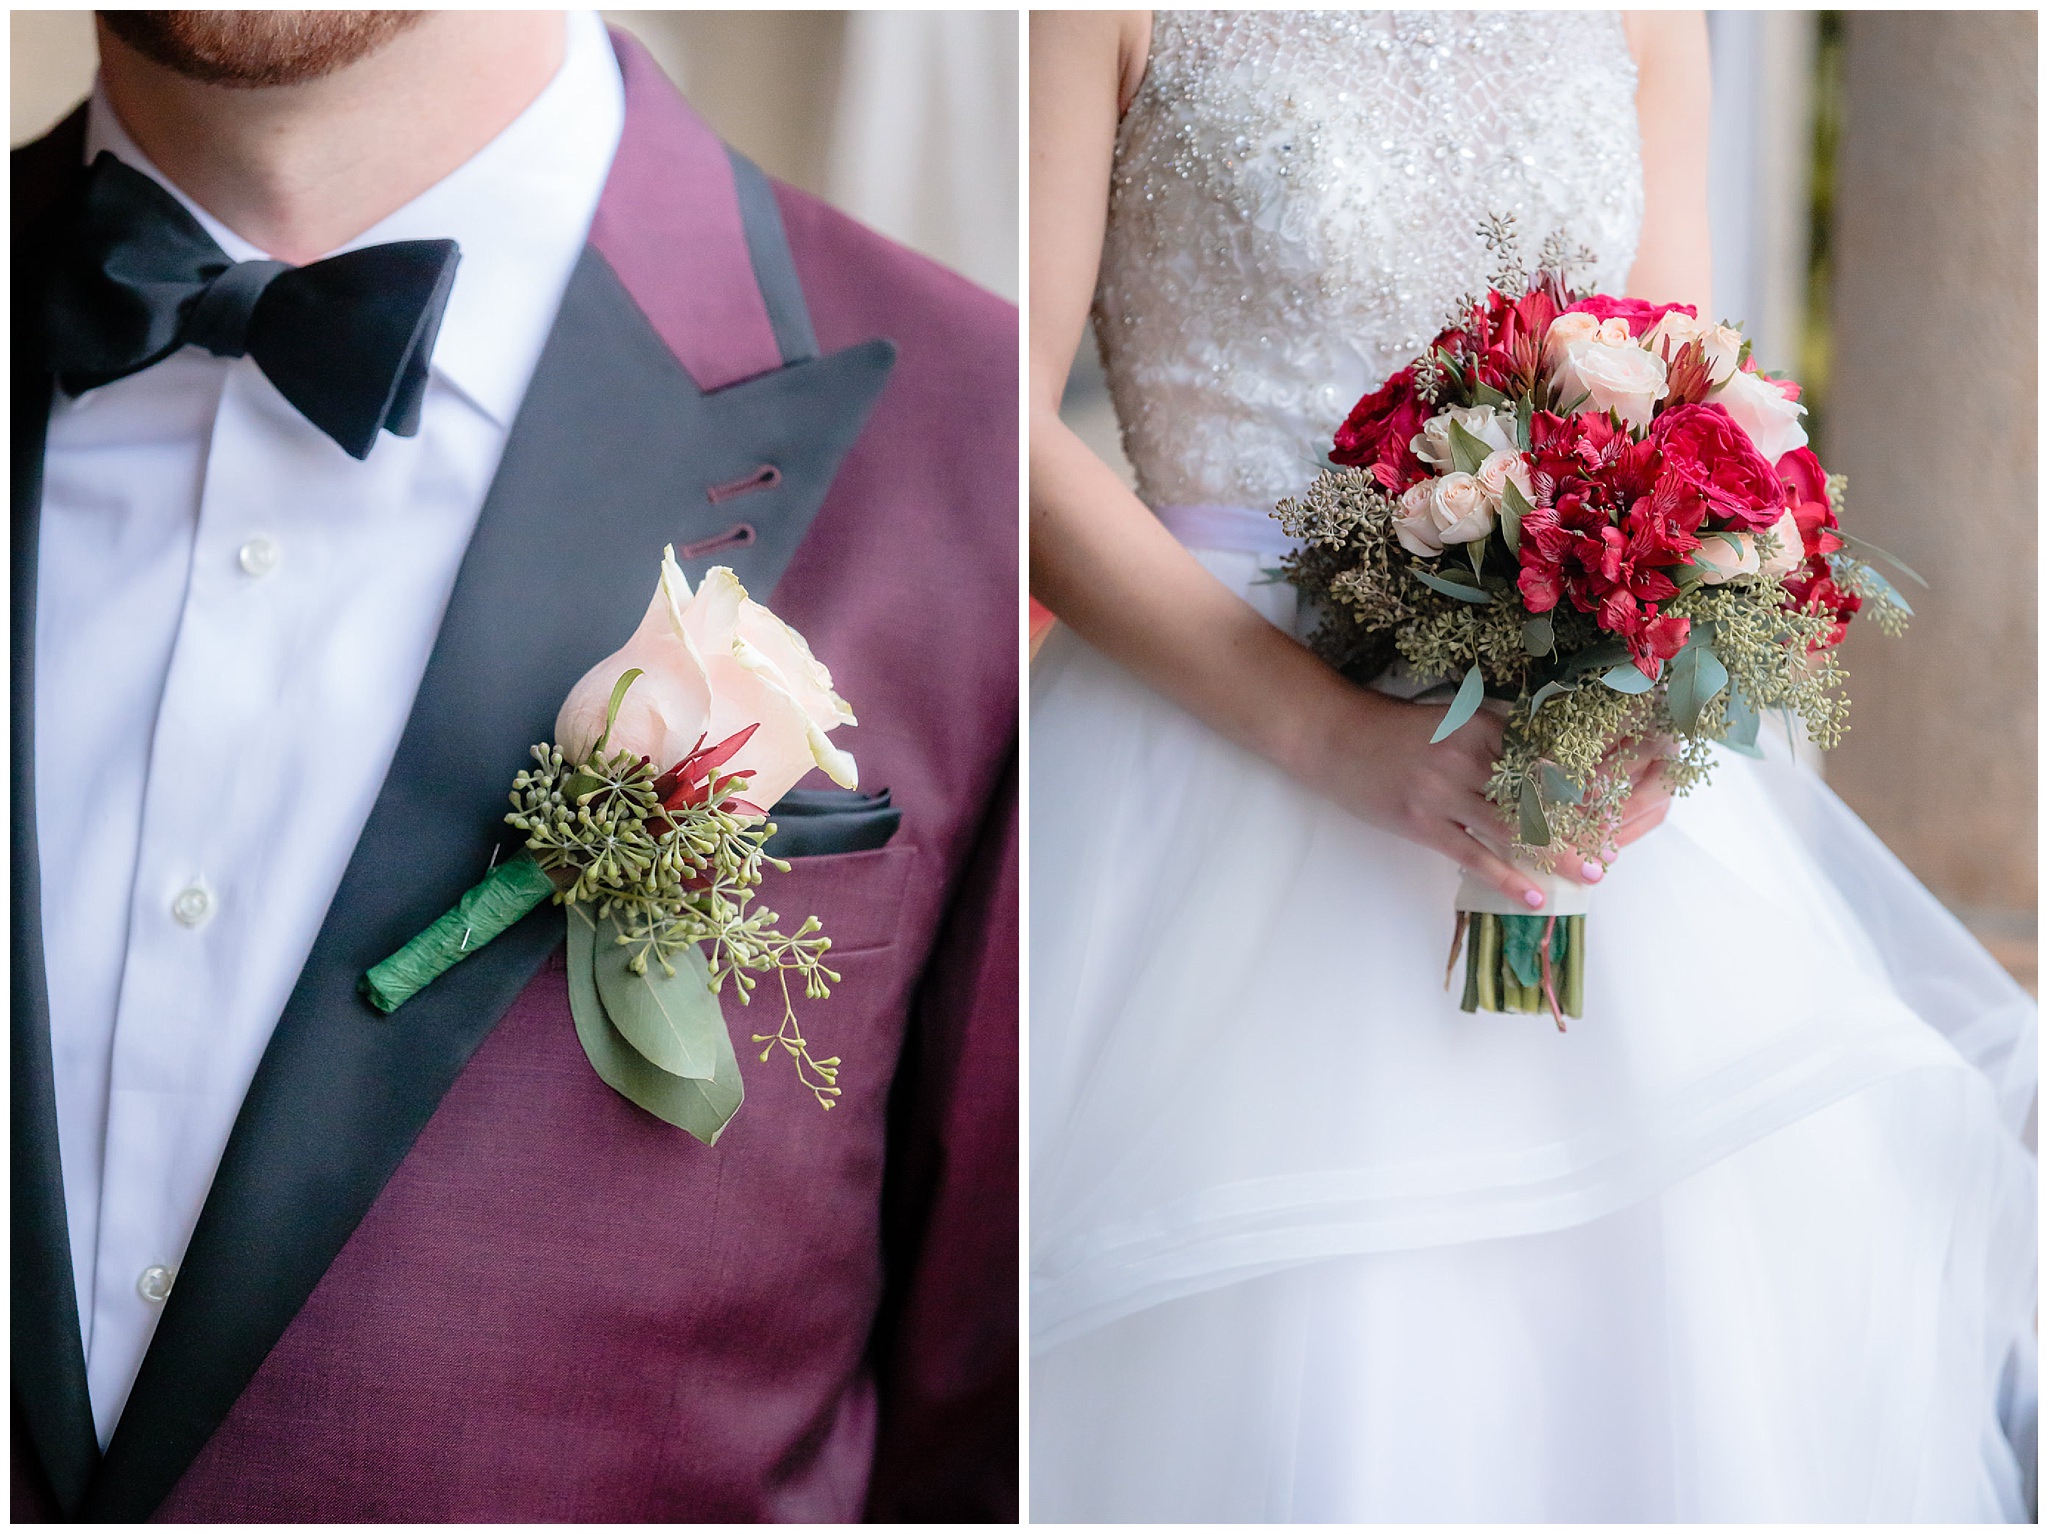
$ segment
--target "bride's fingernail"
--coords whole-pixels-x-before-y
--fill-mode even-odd
[[[1545,898],[1541,891],[1532,888],[1524,892],[1523,899],[1531,908],[1540,908],[1544,903]]]
[[[1603,877],[1606,870],[1603,864],[1593,861],[1585,861],[1582,866],[1584,876],[1588,882],[1597,882]]]

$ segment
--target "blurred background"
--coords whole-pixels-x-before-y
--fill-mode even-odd
[[[1800,378],[1816,450],[1829,470],[1849,477],[1849,526],[1926,577],[1929,589],[1900,582],[1917,614],[1902,641],[1854,629],[1842,652],[1853,703],[1848,738],[1819,762],[1831,785],[2024,984],[2037,989],[2037,19],[2034,11],[1708,11],[1713,83],[1710,195],[1717,314],[1746,322],[1760,367]],[[1083,346],[1062,414],[1129,480],[1093,346]]]
[[[1013,11],[606,11],[608,20],[635,33],[717,131],[772,175],[815,193],[880,232],[916,249],[1014,302],[1018,298],[1018,18]],[[90,11],[11,12],[11,144],[18,146],[53,126],[89,91],[95,62]]]

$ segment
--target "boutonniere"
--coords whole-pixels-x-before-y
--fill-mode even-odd
[[[801,636],[748,596],[729,568],[712,568],[694,594],[669,548],[653,600],[628,644],[583,675],[559,711],[553,742],[533,746],[534,765],[513,778],[508,823],[526,836],[521,852],[494,867],[446,915],[364,976],[359,989],[385,1014],[549,899],[567,910],[570,1001],[579,1037],[599,1077],[636,1104],[711,1145],[742,1104],[744,1087],[720,1000],[728,991],[747,1004],[764,976],[774,975],[784,1006],[777,1031],[751,1035],[764,1061],[780,1047],[824,1109],[838,1096],[839,1057],[815,1058],[796,1020],[790,980],[819,1000],[840,977],[824,963],[830,943],[813,916],[788,933],[756,898],[765,868],[788,869],[761,847],[775,829],[765,811],[815,765],[847,789],[857,785],[854,759],[826,738],[835,726],[857,722]]]

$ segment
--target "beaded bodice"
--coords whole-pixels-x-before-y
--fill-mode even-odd
[[[1098,339],[1141,496],[1150,504],[1267,506],[1306,487],[1350,405],[1421,351],[1461,295],[1482,290],[1494,265],[1478,230],[1489,214],[1514,214],[1525,260],[1556,230],[1596,258],[1574,278],[1618,293],[1634,257],[1643,206],[1634,66],[1617,13],[1559,12],[1408,13],[1157,11],[1146,75],[1118,135],[1096,315]]]

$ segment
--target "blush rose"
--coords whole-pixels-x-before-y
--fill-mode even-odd
[[[749,596],[728,567],[712,568],[695,593],[667,548],[659,585],[638,628],[622,648],[584,673],[563,704],[555,725],[556,742],[572,763],[585,760],[603,732],[612,690],[627,670],[641,670],[621,702],[605,749],[645,756],[659,775],[706,742],[716,743],[755,725],[755,732],[722,771],[749,774],[744,794],[753,803],[770,806],[815,766],[845,788],[858,784],[855,759],[826,739],[830,729],[857,721],[800,635]]]

